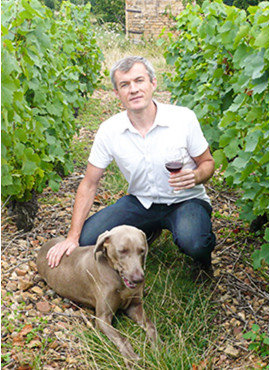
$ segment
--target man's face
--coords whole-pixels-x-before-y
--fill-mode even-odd
[[[114,89],[115,94],[117,95],[126,109],[130,111],[138,112],[146,108],[150,105],[152,101],[152,97],[153,93],[156,88],[157,84],[156,78],[151,82],[148,74],[145,67],[142,63],[135,63],[131,69],[127,72],[125,72],[118,70],[115,73],[115,78],[117,89],[118,90]]]

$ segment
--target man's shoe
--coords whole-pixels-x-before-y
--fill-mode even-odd
[[[148,245],[150,245],[161,235],[162,231],[161,229],[156,229],[158,230],[153,231],[149,237],[148,236],[147,241]]]

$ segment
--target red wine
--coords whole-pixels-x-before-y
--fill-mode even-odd
[[[166,169],[171,172],[173,173],[176,172],[180,171],[182,169],[183,165],[181,162],[177,161],[170,161],[172,162],[167,162],[165,165]]]

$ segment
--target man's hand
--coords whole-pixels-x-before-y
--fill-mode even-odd
[[[171,173],[169,180],[169,184],[177,191],[186,189],[190,189],[199,184],[203,184],[213,175],[215,167],[215,163],[208,147],[205,152],[199,156],[193,158],[197,166],[194,170],[190,169],[183,169],[176,173]]]
[[[74,242],[74,241],[68,238],[63,241],[58,243],[48,251],[47,255],[48,265],[52,268],[57,267],[59,264],[63,255],[66,253],[67,256],[69,256],[73,250],[79,246],[78,242]]]
[[[193,188],[196,184],[196,180],[194,171],[190,169],[184,169],[176,173],[171,173],[169,180],[169,182],[170,186],[174,188],[175,192],[176,191]]]

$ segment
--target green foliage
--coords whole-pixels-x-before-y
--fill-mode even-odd
[[[249,6],[253,6],[258,5],[258,4],[263,1],[257,0],[224,0],[223,2],[227,5],[234,6],[238,8],[247,10]]]
[[[256,324],[253,324],[251,331],[248,332],[243,335],[244,340],[245,339],[250,340],[249,350],[255,351],[260,357],[264,358],[269,355],[269,338],[266,333],[261,333],[260,327]]]
[[[58,10],[60,9],[61,5],[65,0],[39,0],[40,2],[51,9]],[[77,5],[84,5],[88,3],[89,3],[90,5],[91,1],[83,0],[70,0],[71,3]]]
[[[179,35],[176,40],[172,39],[165,54],[167,62],[175,66],[175,74],[167,74],[168,86],[172,93],[172,100],[178,104],[188,106],[195,111],[202,125],[206,136],[210,143],[218,167],[222,167],[226,181],[231,186],[242,190],[242,195],[240,201],[242,211],[241,216],[250,222],[257,216],[265,213],[268,206],[268,68],[269,61],[268,44],[268,19],[269,7],[268,2],[261,2],[259,6],[249,7],[249,15],[243,10],[224,5],[221,0],[213,2],[205,1],[201,8],[197,5],[188,6],[177,18],[177,27],[179,31]]]
[[[66,175],[72,168],[72,160],[70,152],[70,145],[76,129],[73,116],[74,108],[82,107],[87,93],[92,93],[98,82],[98,78],[101,67],[101,52],[96,43],[95,36],[89,25],[90,4],[83,7],[77,7],[67,2],[63,3],[58,16],[54,18],[52,12],[36,0],[19,0],[15,2],[9,1],[2,3],[2,195],[3,199],[29,200],[32,190],[41,192],[47,184],[54,190],[58,189],[62,174]]]
[[[59,10],[60,6],[61,5],[59,0],[41,0],[41,3],[50,8],[51,9]]]
[[[261,262],[264,261],[269,264],[269,228],[266,228],[264,238],[264,240],[267,242],[263,244],[262,245],[260,250],[256,250],[252,255],[253,262],[253,266],[255,270],[261,267]]]
[[[103,22],[113,22],[120,23],[124,28],[125,24],[125,0],[93,0],[91,1],[93,13]]]

